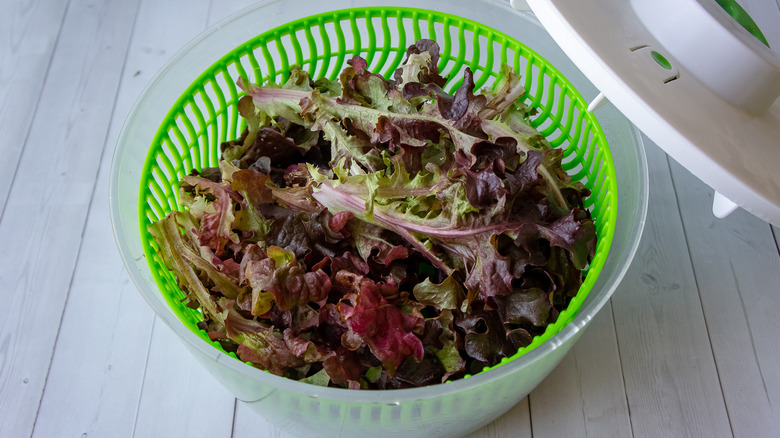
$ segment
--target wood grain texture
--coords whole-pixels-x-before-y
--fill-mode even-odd
[[[672,163],[673,175],[702,304],[733,432],[735,437],[771,436],[777,434],[780,428],[780,351],[777,347],[777,339],[780,332],[780,261],[771,227],[742,209],[721,220],[711,216],[712,190],[676,163]]]
[[[558,366],[530,395],[531,419],[534,437],[622,437],[631,436],[631,428],[611,306],[609,302],[596,316],[580,339]],[[620,288],[632,287],[624,282]]]
[[[0,255],[0,292],[6,311],[0,325],[0,436],[69,437],[292,437],[239,402],[198,365],[168,328],[153,317],[124,272],[109,231],[106,191],[111,150],[129,108],[162,63],[199,31],[250,4],[252,0],[142,1],[136,18],[137,1],[85,0],[5,0],[0,3],[0,187],[0,205],[8,205],[0,219],[0,243],[15,250]],[[496,421],[468,438],[603,436],[671,437],[684,436],[777,436],[780,399],[779,317],[780,233],[740,210],[726,220],[715,220],[710,213],[710,191],[673,162],[671,166],[657,148],[649,144],[652,178],[651,216],[637,258],[610,305],[602,311],[560,366],[528,397]],[[780,47],[780,7],[775,0],[739,0],[754,17],[774,47]]]
[[[85,240],[85,247],[95,251],[89,256],[81,257],[82,267],[77,269],[69,297],[50,370],[32,437],[80,436],[113,437],[129,436],[132,431],[139,399],[154,315],[137,291],[113,248],[104,244],[111,239],[110,225],[105,217],[107,230],[96,230],[93,237]],[[87,263],[94,263],[92,270],[86,267]],[[87,225],[93,229],[102,225]],[[100,271],[93,269],[102,263]]]
[[[233,438],[249,437],[278,438],[296,438],[295,436],[288,433],[279,428],[269,419],[258,413],[246,404],[238,400],[235,407],[233,423]]]
[[[619,348],[634,436],[699,436],[713,437],[732,436],[695,281],[666,157],[658,147],[646,141],[651,188],[647,223],[638,252],[623,282],[631,288],[621,288],[612,299]]]
[[[133,435],[140,438],[167,438],[176,437],[199,438],[230,438],[232,434],[233,413],[236,399],[202,367],[183,346],[179,338],[158,318],[155,322],[140,402]]]
[[[220,21],[258,2],[254,0],[210,0],[208,16],[208,27],[212,26],[216,24]]]
[[[234,397],[204,369],[182,345],[180,341],[164,324],[157,320],[153,331],[135,426],[133,435],[139,437],[200,437],[209,438],[230,437],[232,433],[235,401]],[[205,29],[209,18],[209,0],[194,1],[184,0],[161,2],[145,0],[143,6],[150,9],[139,22],[137,32],[169,32],[177,35],[171,46],[159,47],[159,37],[149,36],[142,45],[142,50],[151,53],[174,53],[189,40]],[[182,21],[171,28],[169,18],[173,12],[177,10],[177,20]],[[153,75],[157,69],[150,69],[146,74]]]
[[[778,252],[779,255],[780,253],[780,228],[775,226],[772,226],[772,231],[775,242]]]
[[[82,245],[64,314],[53,359],[34,432],[34,437],[73,436],[130,436],[136,421],[135,417],[141,393],[154,315],[131,282],[114,244],[109,217],[107,188],[112,154],[120,130],[133,104],[147,83],[168,58],[191,39],[205,24],[205,12],[192,7],[192,2],[170,2],[144,1],[139,8],[121,82],[89,212]],[[179,14],[176,20],[170,20],[170,7],[186,7],[190,14]],[[68,409],[68,415],[62,415],[63,409]]]
[[[481,429],[469,435],[468,438],[501,438],[505,437],[522,438],[529,438],[533,436],[531,428],[531,424],[529,402],[529,396],[525,398],[499,418]]]
[[[4,0],[0,5],[0,126],[3,130],[0,139],[0,217],[2,217],[8,194],[33,118],[40,96],[56,42],[60,32],[68,2],[60,0]]]
[[[28,436],[32,430],[50,363],[84,228],[86,217],[131,31],[132,21],[126,18],[135,16],[137,1],[92,2],[85,0],[74,0],[69,6],[41,98],[0,225],[0,242],[13,245],[14,251],[3,251],[0,257],[0,281],[5,312],[0,327],[0,435],[4,437]]]

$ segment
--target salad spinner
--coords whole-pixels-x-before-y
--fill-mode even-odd
[[[770,161],[778,152],[769,146],[768,135],[778,139],[778,112],[769,97],[744,83],[742,89],[725,92],[704,66],[719,59],[690,61],[695,50],[667,47],[670,37],[660,17],[653,17],[641,1],[600,0],[507,2],[499,0],[408,1],[337,0],[329,1],[261,1],[206,31],[175,55],[150,83],[134,107],[120,135],[111,170],[110,209],[117,243],[128,272],[148,303],[206,369],[240,399],[282,428],[301,436],[462,436],[491,422],[527,395],[561,360],[618,286],[637,248],[645,219],[648,195],[648,174],[641,138],[634,124],[723,195],[714,210],[724,215],[738,203],[770,222],[780,218],[776,178],[762,171],[762,161],[746,163],[757,155]],[[216,165],[221,142],[238,137],[243,127],[235,104],[242,94],[235,84],[238,78],[259,82],[283,80],[290,65],[300,65],[314,77],[336,78],[348,59],[357,54],[367,58],[370,70],[389,76],[402,61],[407,46],[422,38],[435,39],[442,48],[440,71],[450,79],[445,89],[455,89],[466,66],[475,72],[476,87],[491,87],[503,62],[515,68],[525,78],[525,102],[538,110],[531,123],[557,147],[564,149],[564,169],[593,191],[586,204],[596,220],[599,244],[580,291],[555,324],[512,358],[467,378],[427,387],[379,391],[356,391],[312,385],[278,377],[244,363],[223,351],[196,327],[200,313],[185,306],[174,278],[154,253],[154,243],[145,226],[177,208],[177,180],[192,170]],[[754,43],[759,32],[738,21],[714,0],[686,0],[685,13],[715,17],[709,25],[727,30],[718,44],[732,43],[734,55],[744,56],[746,68],[733,74],[761,76],[765,86],[777,91],[778,61]],[[740,154],[731,149],[741,135],[750,135],[758,144],[741,145]],[[750,121],[749,134],[731,126]],[[697,99],[712,108],[702,112]]]

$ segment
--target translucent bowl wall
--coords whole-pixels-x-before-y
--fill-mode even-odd
[[[536,348],[509,363],[466,379],[423,388],[386,391],[354,391],[314,386],[280,378],[251,367],[217,350],[184,326],[161,296],[145,258],[139,231],[139,186],[149,148],[161,123],[184,90],[219,58],[262,32],[299,18],[331,10],[361,6],[380,6],[385,3],[369,1],[288,1],[262,2],[219,24],[196,39],[174,57],[149,85],[131,112],[120,137],[112,165],[110,196],[112,223],[122,258],[136,285],[155,312],[181,339],[194,356],[239,399],[249,404],[275,423],[302,436],[356,436],[369,433],[375,436],[431,436],[452,437],[466,434],[494,420],[528,394],[556,365],[576,341],[593,317],[613,293],[634,255],[645,220],[648,185],[645,157],[639,135],[626,119],[611,107],[598,109],[597,118],[609,145],[617,176],[618,204],[615,233],[607,260],[588,297],[570,324]],[[558,48],[532,15],[515,12],[504,2],[496,0],[454,0],[449,2],[421,1],[393,1],[393,5],[443,11],[484,23],[522,42],[555,66],[587,100],[593,98],[597,92]]]

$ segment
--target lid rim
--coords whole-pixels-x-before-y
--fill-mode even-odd
[[[780,226],[780,174],[771,170],[771,164],[780,162],[780,148],[773,148],[772,138],[780,138],[780,100],[776,101],[764,115],[757,116],[735,107],[713,93],[681,66],[676,80],[668,84],[655,84],[656,72],[644,70],[650,64],[642,64],[618,51],[622,42],[634,37],[633,42],[646,38],[651,47],[655,39],[641,26],[629,26],[640,22],[636,16],[605,30],[603,22],[634,11],[628,2],[604,19],[604,6],[619,4],[619,0],[582,0],[578,2],[565,2],[558,0],[529,0],[528,4],[547,31],[572,61],[614,106],[670,156],[709,186],[764,221]],[[584,23],[590,18],[576,15],[587,9],[602,15],[601,22]],[[622,66],[616,59],[621,56],[627,59]],[[604,34],[609,34],[610,42],[606,44]],[[700,114],[691,114],[696,107]],[[685,106],[670,107],[681,103]]]

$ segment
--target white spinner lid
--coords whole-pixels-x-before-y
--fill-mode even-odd
[[[721,218],[734,210],[737,204],[766,221],[780,226],[780,68],[780,56],[758,39],[760,32],[750,33],[744,19],[740,25],[731,6],[744,13],[733,0],[528,0],[526,5],[521,1],[512,0],[512,5],[519,9],[529,6],[556,42],[605,97],[669,155],[717,191],[712,211]],[[595,111],[598,104],[595,100],[590,109]]]

